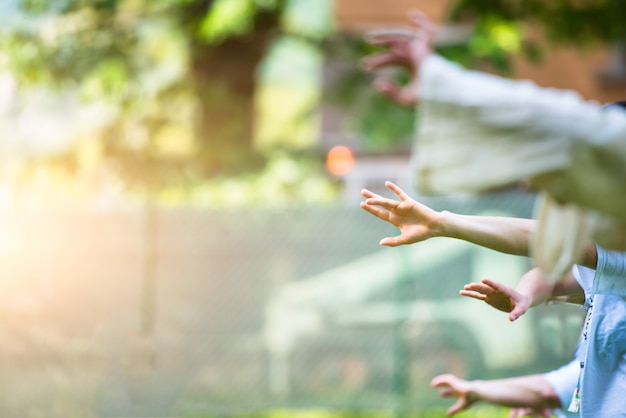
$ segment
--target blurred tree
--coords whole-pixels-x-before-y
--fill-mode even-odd
[[[119,109],[117,121],[105,132],[100,151],[111,170],[137,189],[157,189],[175,184],[189,184],[217,176],[239,174],[259,169],[265,161],[252,147],[256,71],[268,48],[278,36],[287,32],[304,39],[310,35],[310,27],[290,24],[285,17],[290,2],[285,0],[10,0],[2,6],[0,46],[5,52],[8,69],[17,77],[21,86],[46,85],[62,90],[75,89],[86,100],[105,100]],[[77,154],[73,153],[65,158],[76,164]]]
[[[357,60],[371,49],[355,37],[327,37],[329,31],[301,20],[287,19],[289,9],[314,3],[295,0],[5,0],[0,5],[0,65],[6,65],[18,78],[21,86],[43,85],[79,91],[84,100],[106,100],[119,109],[117,121],[111,125],[97,151],[104,157],[109,169],[137,189],[156,189],[183,184],[194,184],[216,176],[254,171],[263,166],[264,160],[251,144],[257,67],[274,40],[285,33],[315,44],[326,36],[325,51],[350,63],[351,73],[333,85],[334,94],[344,105],[349,103],[352,128],[366,138],[366,148],[373,150],[408,147],[413,116],[411,110],[401,111],[380,98],[372,96],[367,77],[358,71]],[[545,30],[550,40],[585,45],[595,41],[623,39],[626,28],[626,3],[619,0],[564,0],[556,2],[543,0],[459,0],[451,4],[450,19],[456,21],[474,21],[474,31],[465,43],[441,47],[440,53],[465,65],[474,67],[488,65],[504,74],[511,71],[508,56],[521,51],[539,58],[540,47],[524,38],[522,22],[533,21]],[[71,153],[62,160],[76,166],[81,164],[81,153]]]

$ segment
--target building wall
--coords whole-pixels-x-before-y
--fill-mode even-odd
[[[404,0],[388,0],[384,1],[374,0],[335,0],[335,16],[339,27],[345,30],[357,31],[378,26],[393,25],[406,25],[406,20],[407,12],[413,9],[417,9],[422,11],[432,19],[436,21],[441,21],[446,14],[449,1]]]

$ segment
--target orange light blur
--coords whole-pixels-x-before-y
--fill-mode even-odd
[[[329,150],[326,161],[326,166],[329,172],[334,175],[339,176],[347,174],[353,167],[355,163],[355,158],[352,151],[347,146],[338,145]]]

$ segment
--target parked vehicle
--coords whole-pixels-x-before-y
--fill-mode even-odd
[[[457,291],[466,283],[488,277],[513,285],[530,266],[527,259],[498,253],[460,241],[442,239],[411,246],[382,249],[377,253],[303,280],[286,284],[269,304],[265,329],[265,339],[270,355],[270,380],[273,393],[314,399],[321,396],[326,400],[357,402],[365,407],[368,401],[379,403],[378,395],[405,391],[422,403],[421,393],[437,398],[432,391],[419,390],[427,387],[431,378],[440,373],[449,372],[470,378],[502,376],[518,372],[547,371],[570,360],[585,312],[580,309],[563,306],[535,308],[511,325],[506,315],[478,301],[460,296]]]

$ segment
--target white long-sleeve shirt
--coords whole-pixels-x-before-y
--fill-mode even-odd
[[[581,416],[577,413],[574,413],[567,411],[573,392],[575,391],[580,369],[580,362],[575,359],[560,368],[544,374],[544,376],[559,398],[561,405],[561,409],[556,409],[552,412],[559,418],[571,418]]]
[[[528,178],[559,200],[570,202],[626,220],[626,112],[619,109],[602,110],[600,104],[582,100],[579,95],[571,91],[541,88],[529,81],[510,80],[475,71],[468,71],[434,54],[424,61],[421,69],[417,159],[419,170],[418,186],[425,192],[446,193],[457,191],[479,191]]]
[[[420,102],[414,154],[417,171],[417,185],[421,192],[435,194],[484,191],[526,179],[552,196],[538,214],[541,228],[533,245],[535,254],[545,256],[538,264],[547,273],[555,277],[567,271],[570,265],[578,260],[585,242],[593,238],[606,248],[626,250],[626,111],[616,108],[603,109],[598,103],[583,100],[576,92],[539,87],[529,81],[517,81],[465,69],[436,55],[424,59],[420,74]],[[556,202],[569,202],[570,206]]]

